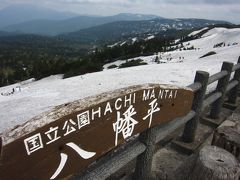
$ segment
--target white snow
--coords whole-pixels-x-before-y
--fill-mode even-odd
[[[138,38],[137,37],[133,37],[135,38],[132,38],[132,43],[135,43],[136,42]]]
[[[208,29],[208,27],[206,27],[199,30],[195,31],[194,31],[187,36],[194,36],[199,33],[203,31]]]
[[[127,43],[126,42],[126,41],[123,42],[119,45],[122,46]]]
[[[149,36],[146,38],[145,37],[145,41],[153,39],[153,38],[156,36],[153,35]]]
[[[109,66],[114,65],[118,66],[122,64],[127,62],[128,61],[140,59],[149,64],[155,64],[154,59],[155,61],[156,55],[151,55],[153,56],[141,56],[133,58],[132,58],[125,60],[118,60],[114,62],[110,63],[104,65],[104,70],[108,69]]]
[[[106,47],[112,48],[120,44],[119,43],[118,41],[117,43],[111,44],[113,45],[109,45]]]
[[[23,85],[34,82],[35,80],[35,78],[33,78],[20,82],[21,85]]]
[[[231,37],[231,38],[235,36],[236,38],[240,36],[239,35],[240,28],[229,29],[225,28],[214,28],[210,30],[201,37],[204,37],[212,35],[221,35],[221,36],[225,35],[224,38],[225,36],[224,40],[226,37]]]
[[[184,43],[184,46],[186,46],[186,44],[190,43],[189,47],[193,45],[194,45],[195,48],[206,49],[212,49],[214,45],[220,43],[224,42],[227,45],[225,46],[232,45],[235,43],[240,43],[240,28],[231,29],[221,28],[213,28],[203,35],[202,38],[194,40]],[[215,47],[214,50],[216,49]]]
[[[232,46],[220,48],[214,48],[217,54],[200,59],[199,57],[213,50],[213,46],[216,42],[229,41],[235,41],[239,42],[240,38],[240,30],[230,30],[222,29],[209,31],[207,35],[200,39],[192,41],[189,43],[202,48],[199,50],[175,51],[164,53],[159,53],[155,55],[144,57],[136,57],[135,59],[141,58],[150,65],[139,66],[130,68],[105,70],[105,71],[78,76],[66,79],[62,79],[62,75],[54,76],[30,83],[24,84],[16,84],[0,88],[0,93],[11,92],[12,88],[21,85],[21,91],[8,96],[4,96],[0,95],[0,134],[8,131],[18,125],[22,124],[43,112],[53,109],[53,107],[66,103],[105,92],[114,90],[130,86],[148,83],[171,84],[175,85],[186,86],[192,83],[197,70],[203,70],[212,74],[220,71],[222,62],[224,61],[228,61],[236,63],[240,53],[240,44]],[[172,57],[171,62],[164,64],[157,64],[153,62],[156,56],[162,57],[162,60],[168,62],[166,59]],[[179,62],[179,57],[185,57],[180,64]],[[122,61],[117,61],[116,64],[124,62]]]

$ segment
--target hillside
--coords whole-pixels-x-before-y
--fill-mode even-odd
[[[0,31],[0,37],[5,36],[11,36],[19,34],[16,32],[12,32]]]
[[[239,47],[240,43],[240,28],[234,28],[230,29],[219,27],[215,28],[205,28],[192,32],[187,36],[197,36],[204,31],[206,32],[197,38],[183,43],[178,43],[174,46],[168,48],[176,49],[175,51],[171,51],[163,53],[160,52],[150,56],[142,56],[129,59],[125,60],[120,60],[104,65],[105,70],[110,66],[114,65],[118,67],[119,66],[127,61],[136,60],[140,59],[144,62],[148,64],[171,63],[181,63],[185,61],[192,60],[199,58],[209,52],[216,52],[215,57],[218,57],[218,53],[222,53],[226,50],[230,50],[230,49]]]
[[[202,35],[202,37],[191,42],[185,42],[186,44],[191,43],[195,43],[196,47],[199,43],[199,49],[188,50],[180,49],[164,53],[158,52],[153,56],[149,56],[145,57],[149,65],[128,68],[107,70],[100,72],[83,75],[65,79],[62,79],[62,75],[51,76],[35,82],[30,81],[0,88],[0,93],[3,93],[0,97],[0,116],[2,117],[0,121],[0,133],[17,125],[23,123],[37,115],[53,108],[54,106],[69,102],[86,97],[113,90],[133,85],[148,83],[173,84],[176,85],[186,86],[193,82],[194,77],[196,70],[204,70],[210,72],[210,74],[217,72],[221,69],[221,63],[226,60],[231,62],[236,63],[240,54],[239,50],[240,46],[239,38],[240,30],[236,29],[231,30],[220,28],[215,28]],[[215,42],[224,42],[229,39],[230,46],[214,48]],[[163,62],[166,61],[167,63],[154,63],[153,61],[157,55],[161,55]],[[216,51],[215,55],[210,56],[203,58],[199,58],[210,51]],[[21,92],[12,93],[12,88],[16,88],[17,86],[21,86]],[[215,38],[215,41],[209,41],[209,37]],[[237,42],[238,44],[233,45],[232,42]],[[180,62],[179,57],[183,57]],[[135,57],[139,59],[144,57]]]
[[[10,25],[21,23],[28,21],[40,19],[59,20],[64,20],[62,19],[70,18],[76,16],[76,14],[67,12],[62,12],[53,10],[39,6],[37,6],[26,4],[15,4],[17,5],[12,5],[0,10],[0,29]],[[17,31],[19,30],[15,30],[13,31]]]
[[[199,49],[206,48],[213,48],[215,44],[216,46],[218,43],[220,48],[221,47],[225,47],[230,46],[237,43],[239,44],[240,34],[240,28],[229,29],[223,28],[215,28],[211,29],[201,36],[201,38],[196,40],[190,41],[184,45],[189,44],[188,46],[192,46],[192,45],[196,48],[201,48]],[[206,43],[207,41],[212,42],[210,43]],[[222,42],[222,45],[219,44],[221,44]]]
[[[156,18],[156,19],[140,21],[122,21],[109,23],[102,25],[93,27],[70,33],[60,36],[61,37],[66,39],[70,39],[75,41],[86,42],[96,42],[107,41],[111,41],[123,38],[131,37],[140,36],[147,34],[158,34],[162,32],[166,32],[172,30],[183,30],[194,29],[203,27],[211,25],[228,23],[223,21],[219,21],[199,19],[168,19]]]
[[[124,46],[112,48],[97,46],[93,43],[88,44],[60,38],[26,34],[24,35],[20,35],[4,36],[0,37],[0,86],[11,84],[28,79],[33,77],[39,79],[46,77],[52,74],[56,74],[60,73],[65,74],[64,77],[69,77],[102,70],[102,67],[106,61],[108,62],[121,57],[133,57],[140,54],[145,54],[163,50],[165,46],[171,42],[171,39],[165,38],[166,37],[152,39],[148,41],[143,40],[132,44],[125,44]]]
[[[105,63],[113,62],[117,60],[133,58],[139,56],[143,56],[152,55],[159,51],[163,52],[170,51],[177,49],[182,49],[180,50],[200,48],[190,42],[185,43],[187,39],[191,40],[195,40],[201,37],[202,32],[193,37],[191,36],[187,36],[187,34],[192,32],[192,30],[173,30],[162,31],[157,34],[139,34],[132,37],[121,37],[120,41],[114,38],[108,44],[109,38],[100,42],[94,42],[90,40],[86,42],[82,42],[75,39],[69,39],[61,37],[62,36],[51,37],[27,34],[19,34],[0,32],[0,86],[11,84],[31,78],[41,79],[50,75],[59,73],[64,74],[65,78],[92,72],[101,71]],[[171,57],[163,59],[160,54],[154,57],[157,63],[166,63]],[[131,66],[142,62],[129,62]],[[213,46],[219,46],[218,43],[222,43],[217,40]],[[179,38],[179,41],[174,40]],[[128,67],[128,64],[123,65]],[[229,45],[225,43],[226,46]]]
[[[85,15],[78,16],[67,19],[61,20],[55,20],[40,18],[36,20],[33,20],[24,22],[17,24],[13,24],[6,27],[2,28],[2,30],[10,32],[18,31],[24,33],[36,34],[45,35],[52,35],[50,36],[77,31],[83,29],[108,23],[112,22],[121,21],[137,21],[148,20],[156,18],[161,18],[161,17],[153,15],[132,14],[128,13],[122,13],[112,16],[83,16]]]
[[[41,35],[51,35],[51,36],[68,33],[67,38],[76,38],[86,41],[85,36],[86,35],[92,40],[101,40],[106,38],[109,32],[112,40],[112,37],[118,38],[121,35],[126,36],[134,34],[157,33],[162,31],[173,30],[190,29],[203,27],[208,25],[228,23],[224,21],[220,21],[197,19],[169,19],[158,16],[141,14],[122,13],[117,15],[109,16],[90,16],[82,15],[69,18],[55,20],[50,16],[48,17],[45,15],[37,17],[33,17],[31,20],[27,20],[23,22],[10,24],[7,26],[0,28],[2,31],[27,33]],[[18,18],[22,17],[20,14]],[[94,33],[100,33],[98,35]]]

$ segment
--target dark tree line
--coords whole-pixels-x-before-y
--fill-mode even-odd
[[[46,37],[26,35],[21,36],[9,37],[0,38],[0,86],[4,86],[31,78],[40,79],[55,74],[64,74],[65,78],[92,72],[101,71],[105,63],[112,62],[118,59],[125,59],[143,55],[148,55],[160,51],[166,51],[167,47],[169,47],[173,39],[169,38],[158,37],[147,41],[142,40],[134,43],[135,44],[125,44],[122,46],[118,45],[111,48],[106,46],[96,48],[93,52],[89,53],[90,46],[83,44],[76,44],[66,41]]]
[[[129,44],[127,43],[123,45],[118,45],[110,48],[110,47],[105,46],[105,47],[100,49],[96,49],[95,52],[89,57],[95,62],[97,62],[106,63],[115,61],[119,59],[127,59],[143,55],[152,55],[153,53],[161,51],[161,52],[166,51],[168,46],[169,47],[172,43],[174,38],[167,38],[157,37],[155,38],[147,41],[143,40],[138,41],[133,44]]]

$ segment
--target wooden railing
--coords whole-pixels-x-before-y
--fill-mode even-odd
[[[135,179],[146,179],[150,176],[152,160],[154,154],[155,144],[164,139],[168,135],[172,133],[177,129],[185,125],[181,138],[181,141],[188,143],[192,143],[195,141],[196,131],[198,125],[201,112],[207,107],[210,106],[210,111],[209,118],[214,119],[218,119],[220,115],[221,109],[226,98],[229,104],[236,104],[238,93],[240,86],[240,56],[236,65],[227,61],[223,63],[221,71],[210,76],[208,72],[200,71],[196,72],[194,83],[188,86],[190,88],[194,91],[194,97],[192,109],[185,117],[181,118],[175,119],[166,124],[151,128],[141,134],[136,138],[125,144],[124,147],[120,147],[102,158],[96,163],[90,166],[86,172],[76,175],[71,179],[105,179],[136,158],[137,160],[135,170],[133,177]],[[207,86],[217,81],[217,85],[215,90],[207,94]],[[234,74],[232,78],[232,73]]]

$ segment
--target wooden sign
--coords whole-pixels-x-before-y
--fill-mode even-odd
[[[125,139],[144,131],[149,128],[157,125],[169,122],[175,118],[185,116],[191,109],[193,97],[193,92],[189,89],[163,85],[148,84],[144,85],[131,87],[112,92],[106,93],[93,97],[86,98],[72,103],[62,105],[55,108],[51,112],[45,113],[29,121],[11,132],[2,135],[3,144],[0,162],[0,179],[25,179],[59,179],[84,170],[93,162],[119,145],[124,143]]]

